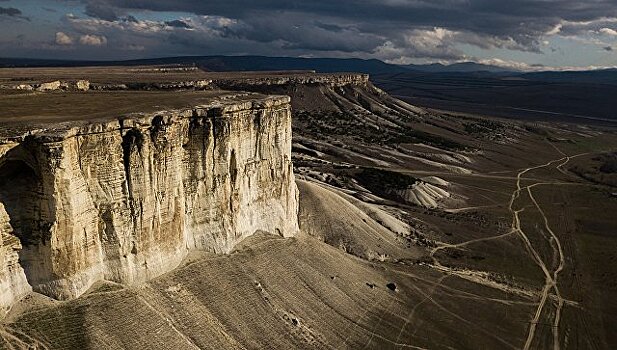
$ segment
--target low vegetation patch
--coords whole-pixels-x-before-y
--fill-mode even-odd
[[[411,126],[398,128],[383,126],[379,128],[369,124],[352,113],[347,113],[328,111],[315,112],[301,111],[296,111],[294,121],[301,130],[309,135],[323,137],[323,135],[338,136],[347,136],[357,141],[366,143],[384,145],[393,145],[409,143],[422,143],[437,147],[455,151],[466,150],[468,147],[460,143],[441,136],[418,130],[413,129]]]
[[[369,188],[369,190],[383,193],[385,189],[405,189],[409,188],[419,180],[412,176],[392,171],[372,168],[364,168],[355,176],[365,187]]]
[[[617,187],[617,152],[613,152],[609,153],[605,153],[587,160],[578,160],[573,166],[569,168],[570,171],[583,178],[594,183],[616,187]]]

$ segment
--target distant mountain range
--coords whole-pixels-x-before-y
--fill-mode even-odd
[[[95,65],[99,66],[136,65],[167,65],[172,64],[195,65],[205,70],[212,71],[265,71],[288,70],[314,70],[320,72],[359,72],[371,74],[398,73],[408,72],[408,68],[386,63],[376,59],[365,60],[361,59],[309,58],[271,57],[261,56],[184,56],[178,57],[157,58],[122,61],[83,61],[7,58],[0,58],[0,67],[24,67],[79,66],[88,66]]]
[[[171,64],[194,65],[209,71],[262,71],[285,70],[313,70],[326,73],[333,72],[359,72],[373,75],[388,74],[403,74],[410,73],[418,75],[427,74],[440,76],[446,80],[449,76],[458,77],[487,77],[503,79],[520,79],[547,82],[570,83],[583,82],[588,83],[617,85],[617,69],[611,69],[588,71],[548,72],[537,72],[527,73],[492,65],[488,65],[471,62],[465,62],[448,65],[439,64],[415,65],[399,65],[389,64],[376,59],[365,60],[360,59],[272,57],[260,56],[183,56],[175,57],[145,59],[122,61],[84,61],[14,58],[0,58],[0,67],[41,67],[64,66],[80,66],[155,65],[166,65]]]
[[[207,70],[218,71],[239,71],[288,70],[315,70],[321,72],[329,72],[352,71],[372,74],[391,73],[401,73],[409,70],[434,73],[453,72],[485,72],[500,73],[517,71],[501,67],[470,62],[466,62],[444,65],[439,63],[422,65],[399,65],[389,64],[376,59],[365,60],[361,59],[311,58],[276,57],[258,56],[183,56],[176,57],[145,59],[122,61],[83,61],[16,58],[0,58],[0,67],[71,66],[102,65],[141,65],[164,64],[196,64]]]
[[[492,65],[488,65],[472,62],[462,62],[448,65],[445,65],[438,63],[422,65],[415,65],[413,64],[402,66],[411,70],[434,73],[454,73],[452,72],[461,73],[480,72],[503,73],[519,72],[517,70],[509,69],[502,67]]]

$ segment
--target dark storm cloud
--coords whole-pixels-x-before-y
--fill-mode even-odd
[[[122,11],[116,7],[110,6],[104,2],[95,1],[87,2],[84,13],[89,16],[109,21],[114,21],[120,18],[118,17]]]
[[[22,15],[22,13],[19,9],[13,8],[8,8],[0,7],[0,15],[4,15],[14,17]]]
[[[10,17],[19,18],[27,20],[30,18],[23,16],[22,11],[16,8],[8,7],[9,8],[0,7],[0,16],[6,16]]]
[[[327,52],[354,53],[360,55],[371,55],[384,59],[395,59],[401,57],[425,57],[448,60],[467,58],[457,45],[464,44],[489,50],[499,48],[540,53],[545,34],[575,35],[585,31],[615,27],[599,22],[617,17],[617,7],[614,0],[595,0],[591,1],[569,0],[349,0],[342,1],[322,0],[235,0],[217,1],[195,0],[81,0],[85,5],[85,13],[92,18],[116,23],[137,22],[127,14],[142,11],[181,12],[196,15],[192,18],[206,18],[206,23],[193,23],[183,18],[171,18],[159,23],[178,31],[172,33],[167,29],[159,28],[158,33],[165,38],[173,37],[177,45],[194,46],[201,38],[213,40],[213,33],[220,38],[242,40],[260,45],[266,44],[300,54],[310,54]],[[101,25],[111,41],[116,36],[127,37],[122,33],[110,32],[111,25]],[[141,23],[142,27],[126,27],[130,30],[142,30],[152,24]],[[228,23],[217,19],[233,20]]]
[[[338,25],[334,24],[323,23],[319,21],[315,21],[315,26],[322,29],[329,31],[336,32],[342,32],[345,28],[342,27]]]
[[[256,12],[264,14],[286,12],[339,18],[366,23],[377,23],[390,22],[399,29],[402,22],[413,26],[435,26],[500,35],[508,35],[513,34],[523,36],[537,33],[553,26],[563,19],[573,21],[584,21],[617,15],[617,7],[614,0],[581,1],[577,0],[512,0],[508,1],[488,0],[352,0],[341,1],[321,0],[308,1],[298,0],[265,0],[261,1],[245,0],[212,1],[192,0],[107,0],[105,1],[93,1],[89,3],[101,3],[109,7],[129,9],[142,9],[158,11],[180,11],[208,15],[216,15],[240,19],[251,19]]]
[[[165,21],[165,24],[171,27],[177,28],[181,28],[188,29],[192,28],[190,25],[185,22],[181,20],[173,20],[171,21]]]

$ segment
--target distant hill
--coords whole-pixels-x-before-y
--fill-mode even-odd
[[[399,73],[408,71],[404,67],[388,64],[376,59],[367,60],[357,59],[310,58],[265,57],[261,56],[217,56],[213,57],[203,57],[197,60],[197,64],[201,67],[207,70],[220,71],[248,71],[253,70],[257,71],[268,70],[314,70],[320,72],[359,72],[371,74],[388,73]]]
[[[40,66],[44,67],[57,66],[89,66],[93,65],[102,66],[129,65],[161,65],[172,64],[195,65],[207,71],[259,71],[282,70],[314,70],[318,72],[357,72],[370,74],[399,73],[409,71],[405,67],[389,64],[376,59],[365,60],[359,59],[313,58],[272,57],[260,56],[184,56],[182,57],[174,57],[119,61],[79,61],[11,58],[0,58],[0,67],[33,67]]]
[[[478,72],[501,73],[511,73],[516,72],[500,67],[480,64],[472,62],[465,62],[447,65],[437,63],[424,65],[394,65],[375,59],[366,60],[353,58],[349,59],[335,58],[305,58],[254,56],[181,56],[179,57],[172,57],[118,61],[83,61],[61,60],[18,58],[0,58],[0,67],[33,67],[40,66],[44,67],[63,66],[87,66],[96,65],[100,66],[131,65],[193,64],[209,71],[257,71],[280,70],[313,70],[324,73],[345,71],[372,74],[391,74],[412,71],[435,73],[469,73]]]
[[[176,64],[197,66],[207,71],[262,71],[285,70],[312,70],[325,73],[338,72],[359,72],[373,75],[406,73],[423,75],[430,74],[436,74],[439,79],[463,79],[510,78],[547,82],[570,83],[588,83],[617,85],[617,69],[612,69],[585,71],[551,72],[547,71],[527,73],[496,66],[481,64],[473,62],[464,62],[447,65],[437,63],[424,65],[394,65],[375,59],[366,60],[362,59],[273,57],[262,56],[182,56],[172,57],[119,61],[90,61],[14,58],[0,58],[0,67],[55,67],[90,66],[147,65],[165,65]]]
[[[416,65],[412,64],[402,66],[406,68],[417,71],[435,73],[463,73],[480,72],[503,73],[508,73],[519,72],[515,70],[497,66],[481,64],[473,62],[462,62],[449,65],[445,65],[438,63],[422,65]]]

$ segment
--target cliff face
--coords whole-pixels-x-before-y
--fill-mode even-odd
[[[265,74],[254,76],[250,75],[231,77],[222,77],[215,74],[196,80],[167,80],[140,82],[130,81],[123,81],[107,82],[83,80],[57,80],[44,83],[36,82],[25,82],[13,81],[8,84],[0,84],[0,88],[46,92],[59,90],[66,91],[111,90],[177,90],[184,89],[205,90],[219,88],[227,90],[238,90],[253,91],[273,86],[290,85],[323,85],[333,87],[341,87],[349,85],[366,86],[370,85],[368,74],[350,73],[331,74],[299,73],[291,73],[282,75],[278,74],[269,75]],[[140,73],[139,69],[133,73]]]
[[[369,76],[366,74],[350,73],[346,74],[301,74],[277,76],[248,77],[244,78],[236,78],[232,79],[226,78],[214,79],[212,83],[221,88],[229,90],[239,90],[254,91],[264,87],[282,85],[324,85],[334,87],[340,87],[350,85],[364,86],[369,84]]]
[[[0,202],[0,266],[2,266],[2,271],[0,271],[0,306],[4,308],[9,307],[12,303],[23,295],[31,291],[31,287],[27,282],[22,268],[18,261],[19,257],[17,252],[22,249],[22,245],[17,237],[13,235],[13,230],[9,222],[10,219],[7,214],[3,205]]]
[[[148,115],[141,115],[65,129],[42,132],[0,146],[0,231],[2,239],[0,257],[0,302],[5,308],[31,289],[58,299],[76,298],[96,281],[104,279],[128,284],[144,281],[175,268],[190,250],[204,250],[219,253],[229,252],[237,242],[259,230],[292,237],[297,231],[297,193],[291,161],[291,117],[289,97],[270,97],[214,102],[209,105]]]

